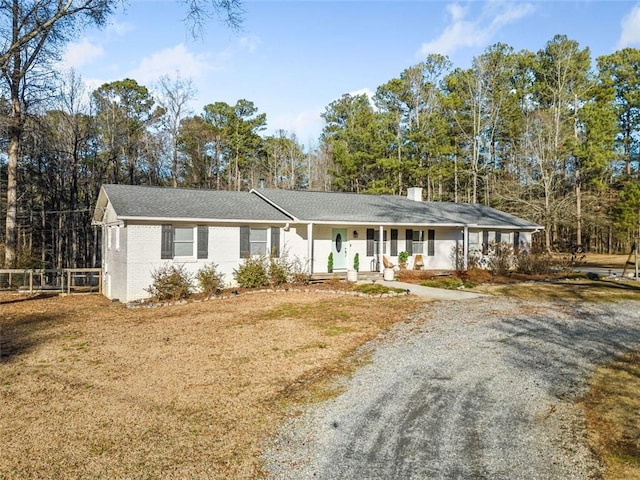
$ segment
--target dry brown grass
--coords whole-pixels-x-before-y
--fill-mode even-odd
[[[235,478],[253,478],[260,472],[258,457],[262,440],[272,432],[288,406],[329,396],[327,379],[350,368],[347,359],[354,349],[425,304],[413,297],[370,299],[327,294],[291,293],[244,295],[235,298],[153,309],[129,309],[98,296],[80,296],[27,299],[14,296],[0,296],[0,437],[2,444],[0,479],[48,478]]]
[[[571,280],[554,280],[535,282],[524,282],[508,284],[489,284],[476,287],[474,291],[496,295],[510,296],[526,300],[577,301],[588,301],[592,302],[603,301],[634,300],[640,300],[640,283],[632,280],[590,280],[586,278],[578,278]]]
[[[610,268],[624,268],[625,262],[627,261],[628,255],[626,254],[616,254],[614,255],[602,254],[586,253],[584,260],[585,265],[593,267]]]
[[[640,477],[640,353],[636,352],[599,369],[590,381],[589,392],[583,404],[586,411],[590,442],[606,465],[605,479],[610,480],[636,479]]]

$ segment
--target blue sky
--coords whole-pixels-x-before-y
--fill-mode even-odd
[[[456,67],[469,67],[472,58],[497,42],[507,43],[517,49],[539,50],[556,34],[564,34],[591,50],[593,58],[627,47],[640,47],[640,1],[483,1],[461,2],[431,1],[343,1],[303,0],[274,1],[248,0],[244,2],[245,20],[241,31],[230,31],[215,21],[208,25],[201,39],[191,39],[183,21],[184,10],[179,3],[168,0],[131,0],[126,10],[117,12],[105,29],[85,31],[77,41],[68,46],[62,65],[74,68],[91,88],[128,77],[150,88],[163,75],[191,78],[199,94],[192,106],[193,113],[200,113],[204,105],[218,101],[234,104],[240,98],[253,101],[260,113],[267,113],[268,134],[280,128],[295,133],[303,144],[314,146],[323,126],[320,114],[330,102],[346,93],[374,92],[378,86],[399,75],[406,68],[423,60],[428,53],[447,54]]]

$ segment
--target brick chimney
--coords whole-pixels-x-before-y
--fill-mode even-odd
[[[421,202],[422,200],[422,192],[423,188],[421,187],[411,187],[407,189],[407,198],[410,200]]]

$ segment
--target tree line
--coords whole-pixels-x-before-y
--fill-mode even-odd
[[[628,48],[596,59],[595,65],[588,49],[559,34],[536,52],[517,51],[501,43],[487,48],[467,69],[455,68],[445,56],[432,55],[377,88],[374,96],[346,94],[329,104],[322,115],[325,125],[316,147],[305,149],[294,135],[281,130],[265,136],[267,118],[251,100],[239,99],[234,105],[214,101],[195,114],[188,107],[198,96],[189,79],[164,77],[154,85],[144,86],[130,78],[108,83],[89,93],[77,75],[58,76],[46,102],[22,105],[19,151],[15,171],[15,252],[4,265],[58,268],[99,265],[99,232],[90,223],[100,185],[104,182],[227,190],[247,190],[263,183],[272,188],[348,191],[405,195],[407,187],[422,186],[427,200],[484,203],[536,222],[546,227],[538,240],[547,250],[577,247],[599,252],[627,251],[640,228],[640,187],[638,183],[640,132],[640,51]],[[0,106],[3,128],[1,138],[8,159],[11,152],[12,98],[6,93]],[[0,216],[9,219],[10,161],[0,162]],[[0,244],[10,244],[8,227]]]
[[[628,48],[597,58],[594,65],[589,50],[563,35],[556,35],[537,52],[517,51],[505,44],[495,44],[473,59],[470,69],[455,68],[445,56],[432,55],[377,88],[374,97],[345,95],[329,105],[323,114],[326,124],[320,139],[332,162],[333,187],[342,190],[402,194],[408,186],[424,186],[428,200],[480,203],[494,206],[545,226],[540,242],[545,250],[576,248],[600,252],[627,251],[640,232],[640,185],[638,181],[640,141],[640,50]]]

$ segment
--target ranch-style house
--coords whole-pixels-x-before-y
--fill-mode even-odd
[[[459,255],[458,262],[466,266],[470,255],[483,255],[491,242],[511,242],[516,249],[528,247],[533,233],[541,226],[484,205],[444,202],[423,202],[421,188],[410,188],[406,196],[264,189],[254,189],[249,192],[221,191],[106,184],[101,187],[92,222],[102,227],[102,260],[104,293],[109,298],[127,302],[148,297],[146,290],[152,282],[152,272],[167,262],[179,263],[192,273],[211,263],[216,263],[227,284],[233,285],[233,271],[250,255],[285,255],[300,262],[309,273],[328,273],[328,256],[333,252],[333,272],[347,271],[352,268],[354,255],[358,252],[361,271],[382,271],[385,262],[397,265],[399,252],[407,251],[409,255],[408,268],[421,268],[429,270],[452,270],[455,255]]]

